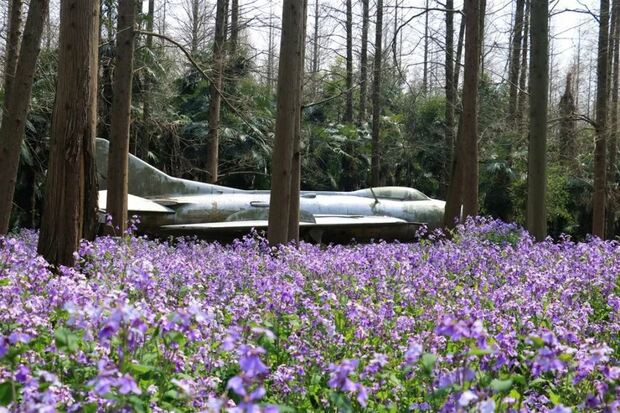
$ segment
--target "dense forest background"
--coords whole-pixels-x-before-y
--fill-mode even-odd
[[[378,73],[381,122],[379,137],[381,143],[379,185],[412,186],[435,198],[445,199],[448,188],[457,120],[450,118],[450,111],[458,119],[461,109],[460,94],[463,76],[463,26],[460,2],[386,0],[382,6],[380,72],[376,71],[377,1],[309,0],[308,7],[302,126],[302,189],[327,190],[364,188],[371,185],[373,85]],[[199,0],[152,0],[138,3],[131,109],[130,151],[173,176],[208,181],[209,119],[213,88],[216,1]],[[550,235],[567,233],[581,238],[591,232],[594,167],[597,43],[599,4],[578,3],[574,6],[551,1],[552,21],[568,20],[570,29],[555,33],[551,24],[546,211]],[[527,112],[529,1],[488,1],[483,20],[479,104],[480,213],[525,224],[528,139]],[[281,4],[273,2],[233,1],[228,5],[225,29],[217,183],[242,188],[269,189],[276,110],[276,91]],[[37,227],[40,221],[58,63],[58,1],[52,1],[45,25],[21,156],[11,226]],[[98,137],[109,138],[118,8],[115,0],[101,0],[98,87]],[[613,204],[618,196],[617,157],[610,157],[608,195]],[[446,95],[446,67],[449,60],[458,85],[455,97]],[[615,235],[618,221],[614,208],[609,208],[608,232]],[[7,38],[9,1],[2,2],[3,32]],[[608,50],[612,51],[615,20],[613,16]],[[611,82],[608,88],[610,103],[614,99]]]

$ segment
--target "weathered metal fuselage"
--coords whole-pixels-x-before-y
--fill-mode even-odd
[[[198,227],[177,228],[178,226],[198,224],[221,223],[233,221],[263,222],[267,219],[270,196],[269,191],[249,191],[181,179],[169,176],[130,154],[129,163],[129,194],[134,196],[129,203],[129,211],[141,215],[141,229],[152,234],[171,232],[188,234],[192,230],[199,231]],[[383,187],[347,192],[326,191],[302,192],[300,200],[302,222],[310,223],[314,221],[314,226],[339,230],[339,224],[344,231],[373,229],[367,233],[377,238],[402,239],[404,230],[410,232],[411,226],[385,220],[383,228],[380,219],[363,221],[362,217],[389,217],[404,224],[411,223],[425,224],[432,229],[442,225],[445,202],[429,198],[415,189],[403,187]],[[106,140],[97,139],[97,166],[101,190],[106,188],[107,165],[109,144]],[[332,217],[337,220],[326,223],[326,217]],[[351,225],[351,219],[359,221]]]

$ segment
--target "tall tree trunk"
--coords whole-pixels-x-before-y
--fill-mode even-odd
[[[429,50],[429,0],[425,0],[425,15],[424,38],[424,50],[423,73],[423,84],[422,91],[425,96],[428,92],[428,82]]]
[[[299,229],[300,221],[300,202],[301,170],[301,144],[302,124],[303,110],[302,106],[303,98],[303,89],[305,54],[305,43],[307,24],[307,8],[308,0],[303,0],[303,20],[302,29],[299,34],[302,48],[298,70],[298,85],[296,91],[298,93],[295,123],[295,129],[291,170],[291,183],[290,185],[291,197],[289,213],[288,240],[298,245],[300,240],[300,233]]]
[[[98,47],[99,0],[66,0],[61,2],[60,19],[59,62],[56,97],[50,133],[51,145],[50,157],[46,187],[45,203],[37,251],[52,265],[75,265],[73,252],[77,250],[84,228],[91,228],[93,224],[84,222],[85,218],[91,219],[92,211],[96,211],[96,188],[87,188],[86,183],[92,186],[94,159],[89,159],[94,143],[96,128],[96,83]]]
[[[108,162],[107,188],[108,192],[106,212],[112,215],[113,226],[122,234],[126,231],[127,226],[128,172],[128,160],[129,152],[132,92],[136,9],[136,0],[119,0],[118,20],[117,27],[116,62],[114,76],[110,136],[110,146]]]
[[[531,1],[531,50],[529,96],[529,134],[528,167],[527,218],[527,229],[537,240],[543,241],[547,234],[545,193],[546,195],[546,154],[548,102],[549,62],[549,2],[537,1]]]
[[[196,56],[199,50],[200,20],[200,16],[201,14],[199,0],[192,0],[191,7],[192,20],[191,29],[191,36],[190,51],[192,56]]]
[[[594,156],[594,173],[593,214],[592,235],[603,238],[605,233],[606,176],[607,178],[606,163],[608,125],[608,107],[609,85],[608,81],[609,59],[609,0],[601,0],[600,7],[597,71],[596,127],[596,134]],[[534,31],[534,24],[532,24],[532,31]]]
[[[455,63],[454,84],[457,91],[459,86],[460,80],[460,73],[462,65],[462,57],[464,45],[465,29],[465,20],[462,16],[460,24],[458,40],[457,45],[457,49]]]
[[[14,193],[19,164],[20,154],[25,128],[37,59],[39,54],[42,34],[46,16],[48,12],[48,0],[31,0],[20,51],[14,78],[4,100],[4,112],[0,129],[0,236],[8,232]]]
[[[225,53],[227,10],[228,0],[218,0],[217,3],[215,33],[213,51],[214,70],[210,90],[209,117],[209,129],[208,133],[206,169],[207,175],[207,181],[210,183],[216,183],[218,179],[219,145],[219,134],[221,95],[223,80],[223,76]]]
[[[375,39],[374,71],[373,84],[373,109],[372,132],[371,147],[372,145],[371,168],[371,186],[375,187],[381,185],[381,152],[380,137],[381,123],[382,101],[381,96],[382,60],[382,46],[383,18],[383,0],[377,0]]]
[[[446,196],[446,202],[444,212],[444,226],[450,229],[454,228],[456,223],[460,220],[464,189],[463,184],[463,115],[459,117],[455,146],[455,156],[453,157],[451,175]]]
[[[349,123],[353,123],[353,21],[352,0],[346,0],[346,79],[346,98],[344,122]]]
[[[523,30],[523,25],[525,4],[525,0],[517,0],[516,3],[515,15],[510,57],[509,68],[509,117],[511,121],[514,121],[517,109],[517,104],[519,80],[519,66],[521,54],[521,50]]]
[[[143,103],[142,126],[143,130],[140,132],[141,138],[141,143],[139,146],[139,155],[142,159],[147,160],[150,149],[152,118],[152,90],[153,80],[150,71],[146,70],[144,76],[142,96],[143,96]],[[148,0],[148,12],[146,22],[146,28],[147,32],[152,33],[154,29],[154,12],[155,0]],[[153,54],[153,35],[147,35],[145,45],[149,53]]]
[[[559,107],[560,114],[559,133],[558,137],[559,143],[560,162],[569,170],[576,171],[578,167],[577,162],[577,126],[576,119],[577,109],[575,101],[575,96],[573,82],[573,73],[569,72],[567,75],[565,91],[560,100]]]
[[[452,163],[455,135],[454,137],[456,97],[456,86],[454,82],[454,69],[455,65],[454,58],[454,0],[446,0],[446,19],[445,64],[445,77],[446,81],[445,86],[446,99],[445,120],[445,146],[447,149],[446,163],[444,166],[444,174],[442,188],[442,192],[445,194],[450,176]]]
[[[360,67],[360,98],[358,120],[359,125],[363,124],[366,120],[367,114],[367,101],[368,79],[368,41],[369,19],[369,0],[362,0],[362,5],[363,9],[362,16],[361,52]]]
[[[610,194],[607,205],[607,237],[611,239],[615,236],[616,206],[616,197],[612,194],[616,194],[617,171],[618,131],[619,133],[618,121],[620,78],[620,0],[612,0],[612,10],[614,22],[612,35],[614,40],[611,92],[611,128],[608,143],[608,163],[607,167],[608,173],[607,183],[611,188]]]
[[[527,92],[528,86],[528,60],[529,46],[530,12],[531,4],[530,0],[525,0],[526,4],[525,6],[523,44],[521,48],[522,53],[521,60],[521,66],[519,78],[519,86],[518,107],[516,117],[520,135],[524,134],[527,121],[527,110],[528,96]]]
[[[270,13],[269,28],[268,54],[267,67],[267,84],[270,94],[273,90],[274,72],[274,59],[275,61],[274,52],[274,36],[273,17],[273,13]]]
[[[10,90],[15,76],[18,58],[19,46],[20,45],[23,1],[21,0],[9,0],[8,34],[6,43],[4,77],[4,88],[5,94]]]
[[[230,50],[231,56],[235,56],[237,54],[239,34],[239,0],[231,0],[231,9],[230,40]]]
[[[463,193],[463,216],[476,216],[478,212],[478,127],[478,93],[479,73],[481,61],[481,46],[480,17],[483,12],[480,7],[481,0],[465,0],[464,9],[466,23],[465,64],[463,94],[463,147],[463,185],[466,189]]]
[[[312,68],[312,78],[313,98],[316,98],[319,88],[319,82],[318,75],[320,68],[320,53],[319,55],[320,47],[319,31],[320,17],[320,0],[315,0],[314,18],[313,39],[313,45]]]
[[[284,244],[290,240],[289,229],[291,206],[292,161],[294,152],[296,127],[299,118],[300,92],[300,66],[303,61],[303,38],[302,34],[304,25],[304,3],[297,0],[283,0],[282,29],[280,53],[277,100],[276,131],[272,159],[272,169],[268,233],[268,239],[271,245]]]

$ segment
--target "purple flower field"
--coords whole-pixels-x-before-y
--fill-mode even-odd
[[[322,248],[311,245],[272,251],[260,237],[250,237],[229,246],[185,240],[172,245],[129,236],[123,239],[102,238],[81,247],[79,266],[53,275],[36,252],[36,234],[28,231],[0,241],[0,412],[190,411],[221,412],[365,411],[372,412],[432,411],[490,412],[499,411],[620,411],[620,244],[595,240],[579,244],[567,240],[537,244],[518,228],[495,221],[477,220],[459,228],[450,241],[435,234],[416,244],[379,244]]]

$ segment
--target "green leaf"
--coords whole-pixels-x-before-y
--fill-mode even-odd
[[[432,371],[437,359],[436,355],[430,353],[426,353],[422,355],[421,362],[424,368],[430,372],[431,371]]]
[[[0,287],[7,286],[9,285],[10,281],[8,278],[3,278],[5,279],[0,279]]]
[[[470,350],[468,354],[474,356],[482,356],[491,354],[494,352],[490,349],[484,349],[476,347],[475,347],[471,349]]]
[[[152,371],[154,369],[150,366],[141,364],[138,364],[132,363],[128,365],[129,370],[136,375],[143,375],[148,373]]]
[[[561,399],[559,395],[549,390],[548,392],[548,396],[551,401],[554,405],[557,405],[561,403]]]
[[[78,350],[79,337],[69,329],[62,327],[57,329],[54,333],[55,340],[56,346],[60,349],[66,349],[70,352],[74,352]]]
[[[82,409],[82,412],[87,413],[96,413],[97,411],[97,404],[95,403],[90,403],[83,405],[81,409]]]
[[[6,382],[0,383],[0,406],[8,406],[11,402],[15,401],[13,399],[13,386],[14,386],[13,382],[10,381]]]
[[[492,389],[498,392],[506,392],[511,389],[513,384],[513,380],[511,379],[503,380],[495,379],[493,380],[492,380],[490,385]]]

